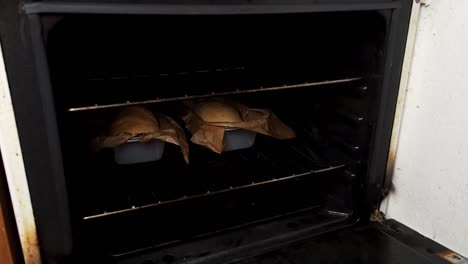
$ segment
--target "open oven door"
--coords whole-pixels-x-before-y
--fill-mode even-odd
[[[316,263],[408,263],[416,264],[423,263],[468,263],[467,259],[455,253],[441,245],[427,238],[398,222],[394,220],[390,220],[383,224],[373,223],[344,230],[333,233],[321,235],[316,237],[288,245],[283,248],[268,252],[241,260],[234,262],[243,264],[264,263],[293,263],[297,264]]]
[[[333,264],[344,263],[376,263],[447,264],[451,263],[460,264],[468,264],[467,259],[432,240],[418,233],[393,219],[361,224],[327,233],[317,234],[321,230],[316,230],[307,234],[300,230],[305,218],[288,218],[286,222],[276,221],[275,225],[279,223],[287,224],[289,229],[299,229],[288,234],[292,237],[287,238],[285,234],[252,243],[243,243],[268,229],[269,225],[267,224],[236,231],[230,234],[225,234],[212,238],[208,238],[168,249],[155,252],[140,253],[128,258],[120,259],[118,263],[132,264],[141,263],[221,263],[256,264],[298,264],[321,263]],[[219,246],[227,246],[224,251],[212,251]],[[246,235],[245,239],[238,239],[241,234]],[[220,245],[211,244],[214,240]]]

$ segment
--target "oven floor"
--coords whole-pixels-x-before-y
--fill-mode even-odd
[[[462,260],[455,262],[450,262],[439,256],[439,253],[445,252],[449,252],[446,248],[427,238],[419,234],[394,220],[389,220],[387,227],[374,224],[322,235],[299,242],[294,243],[280,249],[264,253],[241,260],[230,262],[238,264],[298,264],[325,263],[329,264],[348,263],[389,263],[408,263],[415,264],[438,263],[442,264],[457,263],[468,263]]]

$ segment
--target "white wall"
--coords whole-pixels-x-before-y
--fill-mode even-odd
[[[468,0],[433,0],[429,6],[421,8],[420,19],[416,39],[413,62],[411,69],[395,166],[394,177],[395,192],[390,195],[387,211],[388,217],[396,219],[428,237],[468,257]]]

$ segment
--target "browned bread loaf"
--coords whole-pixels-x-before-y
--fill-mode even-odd
[[[239,112],[232,106],[226,103],[214,101],[210,102],[206,102],[200,103],[195,107],[195,111],[198,116],[205,122],[211,123],[220,122],[227,122],[231,123],[236,122],[242,122]]]
[[[124,133],[128,133],[136,135],[141,134],[151,133],[159,129],[159,124],[156,118],[150,111],[143,107],[134,106],[122,109],[118,114],[111,126],[110,135],[118,135]]]

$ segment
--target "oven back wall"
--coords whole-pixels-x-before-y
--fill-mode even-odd
[[[468,42],[467,28],[468,2],[453,0],[433,1],[428,7],[422,7],[415,48],[397,154],[394,175],[395,190],[389,198],[388,216],[398,220],[426,236],[454,250],[463,255],[468,256],[468,141],[467,133],[468,129],[468,91],[467,87],[468,53],[466,49]]]

